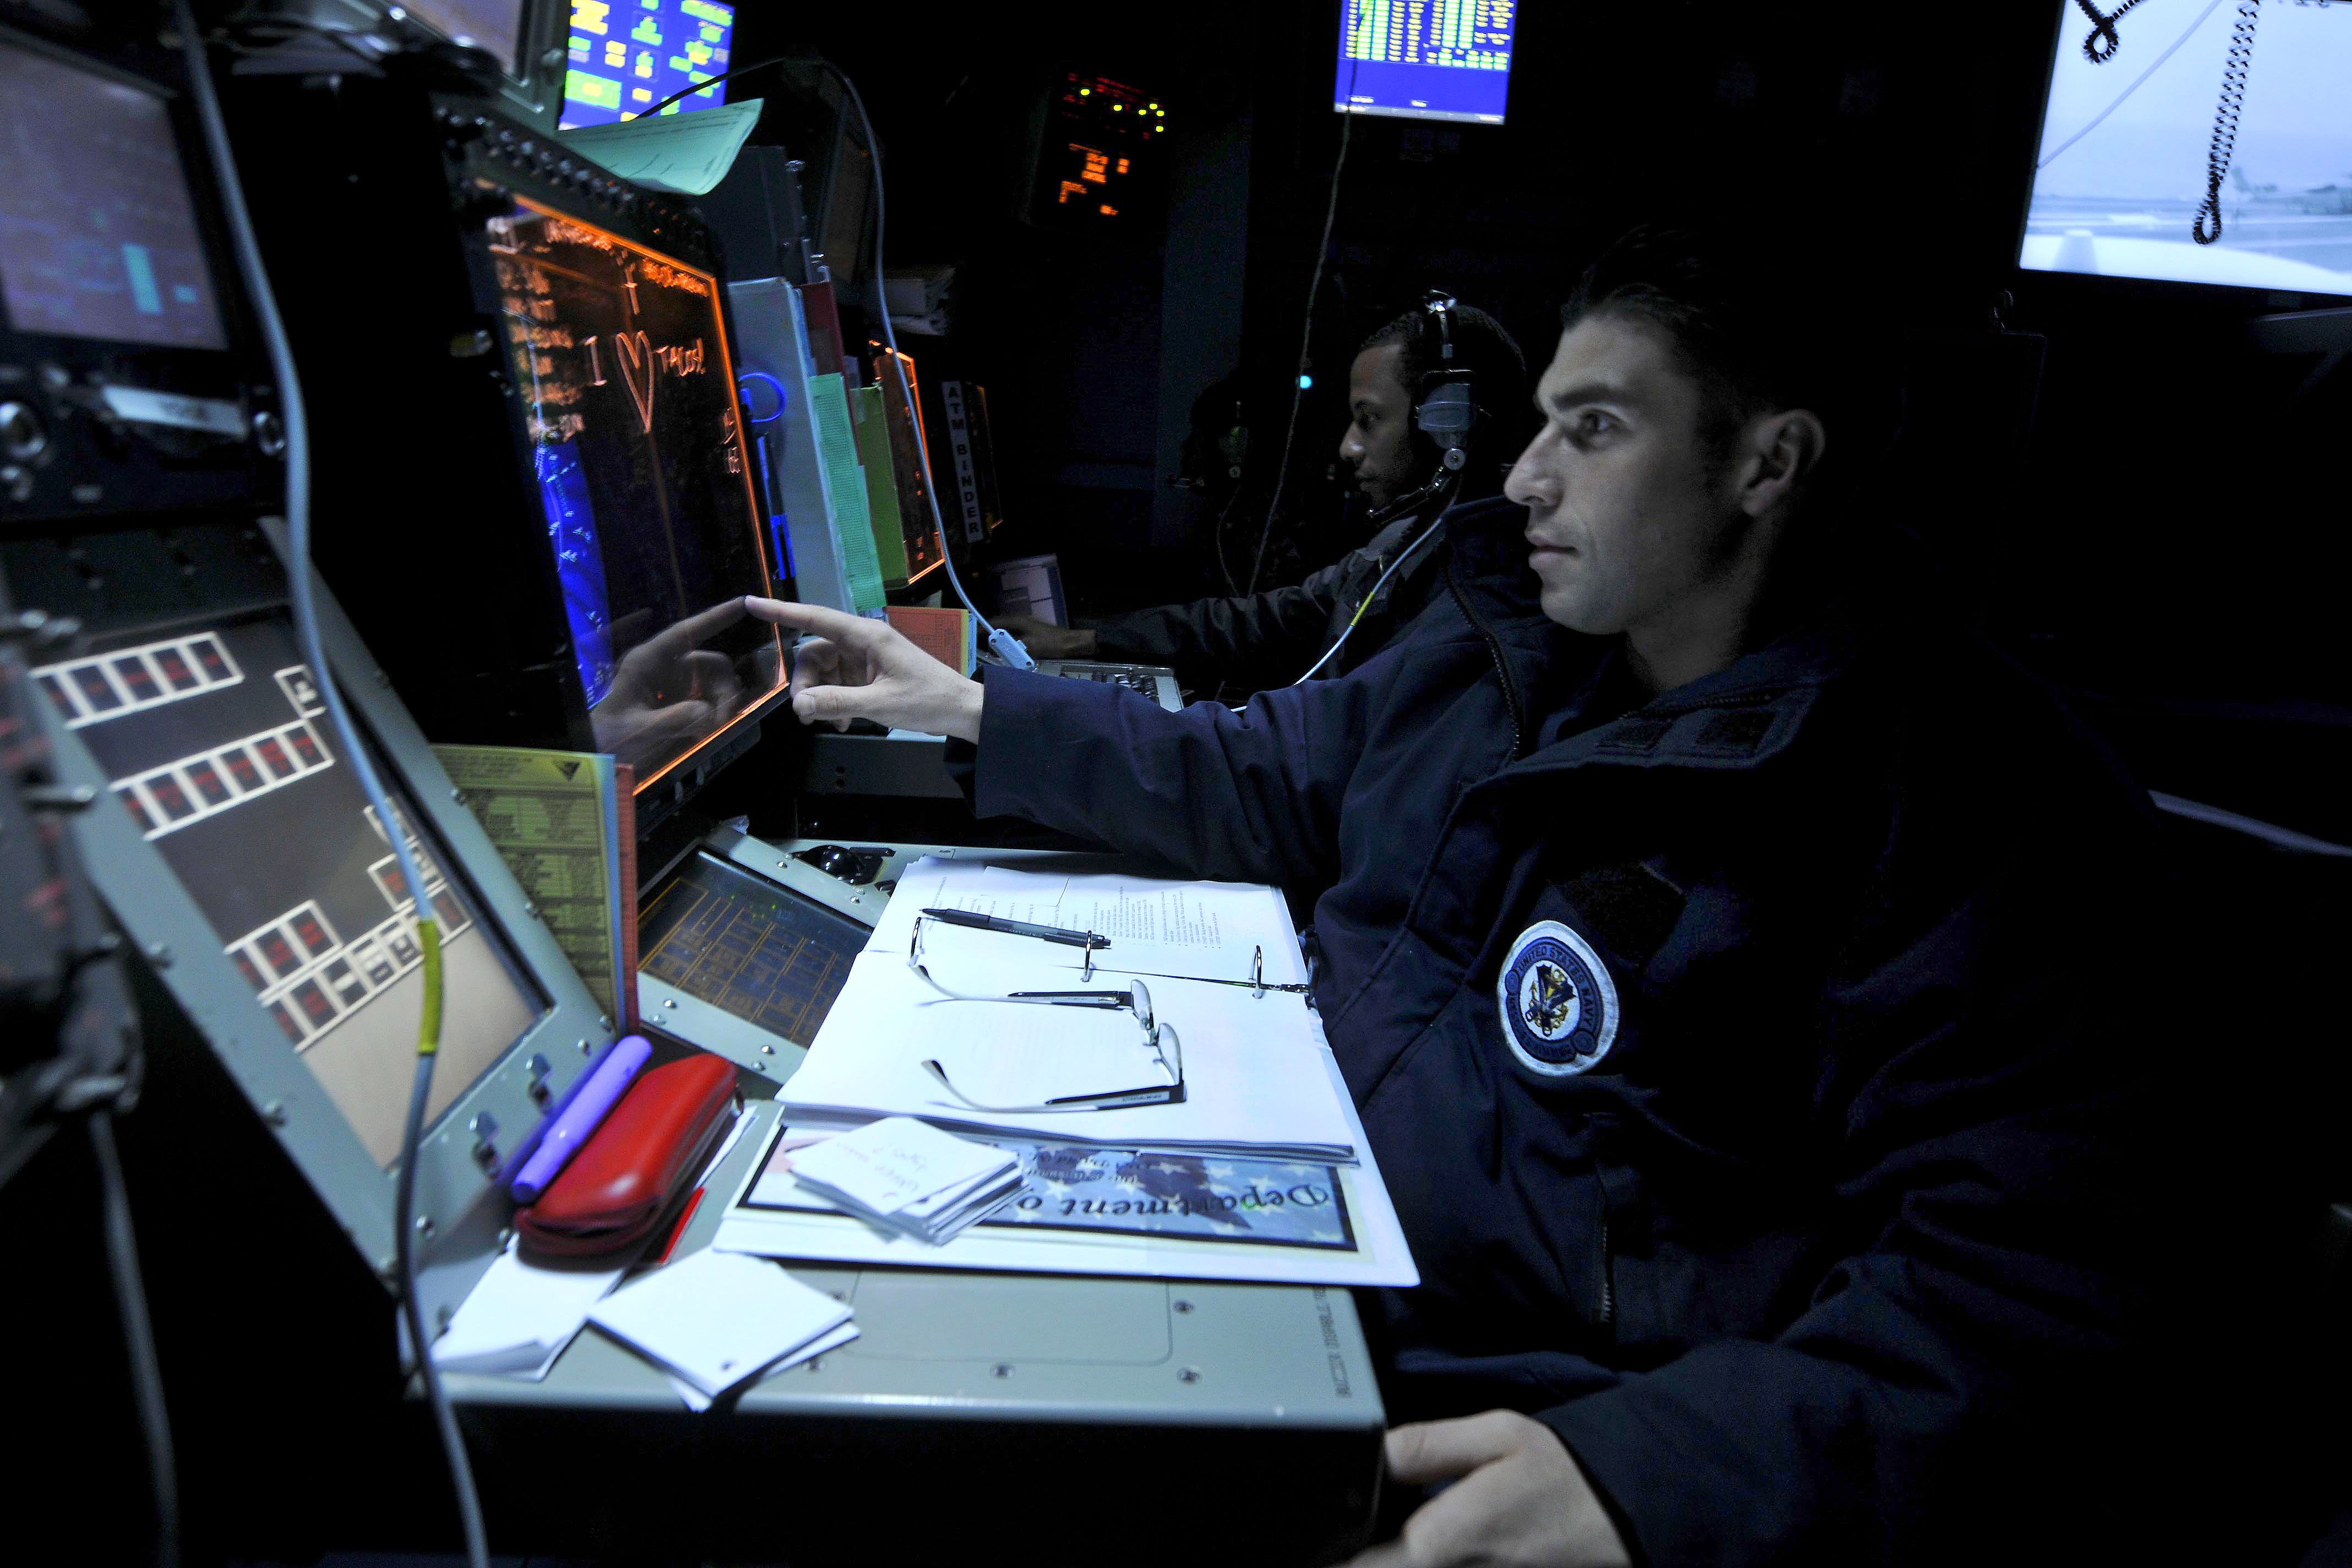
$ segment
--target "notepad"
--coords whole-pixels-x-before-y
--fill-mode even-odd
[[[740,1254],[706,1251],[695,1254],[614,1293],[595,1306],[588,1320],[704,1397],[713,1400],[803,1352],[814,1354],[815,1342],[849,1323],[851,1308],[794,1279],[776,1264]]]
[[[793,1176],[803,1190],[858,1217],[937,1245],[946,1241],[1021,1191],[1022,1180],[1017,1158],[998,1148],[960,1139],[916,1119],[902,1116],[886,1118],[796,1152],[790,1160]]]

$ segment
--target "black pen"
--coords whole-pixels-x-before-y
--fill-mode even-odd
[[[1110,944],[1106,937],[1088,931],[1066,930],[951,909],[926,908],[923,914],[957,925],[1025,936],[1058,943],[1091,949],[1106,948]]]

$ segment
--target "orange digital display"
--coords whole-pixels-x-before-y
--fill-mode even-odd
[[[597,745],[634,769],[640,792],[711,743],[782,687],[783,664],[776,630],[744,613],[742,596],[772,593],[717,279],[709,273],[546,206],[520,198],[487,226],[507,338],[508,370],[523,409],[553,567],[562,585],[573,653]]]

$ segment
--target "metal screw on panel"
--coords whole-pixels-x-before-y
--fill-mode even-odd
[[[435,1227],[433,1221],[427,1216],[419,1215],[415,1218],[414,1227],[418,1234],[429,1238],[434,1233]]]
[[[272,1126],[282,1127],[286,1125],[289,1119],[287,1110],[282,1101],[271,1100],[263,1107],[263,1113],[266,1121]]]
[[[534,902],[526,900],[522,907],[522,912],[528,917],[536,918],[538,911]]]
[[[1190,1366],[1180,1369],[1178,1374],[1180,1381],[1186,1384],[1193,1384],[1201,1380],[1202,1374],[1198,1368]]]
[[[760,1047],[761,1054],[772,1056],[774,1054],[772,1046],[763,1043]]]
[[[145,950],[146,954],[153,964],[159,968],[169,967],[173,961],[173,954],[167,944],[159,942],[150,944]]]
[[[463,793],[459,788],[453,786],[449,793],[449,798],[454,802],[463,803]]]
[[[1173,1311],[1180,1313],[1189,1313],[1194,1310],[1193,1303],[1186,1300],[1177,1300],[1171,1303]]]
[[[263,409],[253,416],[251,429],[256,447],[267,457],[277,458],[284,453],[287,442],[282,420],[275,412]]]
[[[666,1009],[675,1009],[677,1005],[675,998],[665,998],[662,1005]]]
[[[576,1042],[580,1054],[585,1057],[592,1055],[592,1046],[589,1040],[583,1038]]]
[[[1000,1363],[992,1367],[992,1375],[1000,1379],[1009,1378],[1013,1369],[1010,1363]]]

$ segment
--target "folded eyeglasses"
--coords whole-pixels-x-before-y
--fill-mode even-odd
[[[920,1064],[956,1100],[971,1109],[994,1112],[1040,1113],[1102,1110],[1184,1102],[1186,1096],[1181,1040],[1172,1026],[1156,1020],[1149,990],[1139,981],[1117,991],[1028,991],[992,994],[966,993],[945,986],[930,973],[925,960],[924,916],[915,918],[908,961],[908,968],[944,1000],[971,1003],[1070,1007],[1098,1011],[1123,1011],[1133,1015],[1160,1070],[1169,1075],[1169,1082],[1055,1097],[1036,1103],[1014,1105],[992,1104],[973,1100],[956,1087],[937,1059],[926,1059]]]

